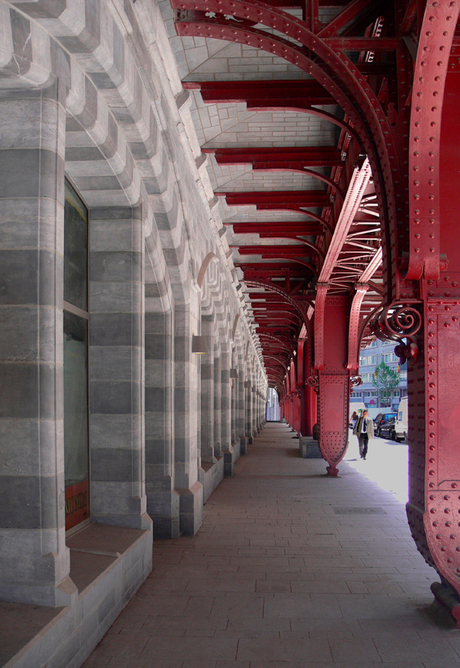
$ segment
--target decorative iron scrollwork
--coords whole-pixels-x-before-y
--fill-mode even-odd
[[[357,375],[358,376],[351,376],[350,379],[350,394],[354,389],[354,388],[359,386],[363,384],[363,382],[361,376]]]
[[[421,315],[415,306],[398,303],[394,303],[377,311],[370,324],[370,329],[375,336],[383,341],[397,341],[398,343],[394,351],[402,363],[409,359],[416,360],[418,353],[418,347],[413,337],[417,334],[422,324],[422,319]]]
[[[307,386],[313,387],[314,390],[317,394],[319,391],[319,380],[318,376],[315,376],[311,375],[305,381]]]

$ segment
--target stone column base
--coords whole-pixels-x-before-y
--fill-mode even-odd
[[[311,436],[304,436],[299,438],[299,449],[301,457],[306,458],[322,458],[321,451],[320,452],[319,442]]]
[[[201,483],[197,481],[188,489],[176,489],[180,496],[179,509],[180,507],[180,531],[181,535],[190,536],[194,536],[202,524],[203,518],[203,487]]]

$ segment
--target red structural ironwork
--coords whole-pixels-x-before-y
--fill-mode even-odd
[[[315,179],[316,190],[267,189],[261,192],[216,192],[229,206],[254,207],[243,221],[235,215],[225,223],[232,226],[234,259],[252,308],[270,382],[278,390],[284,415],[298,433],[312,432],[316,417],[316,395],[319,403],[320,448],[333,476],[346,449],[349,390],[357,380],[359,347],[373,336],[395,341],[397,353],[408,362],[410,476],[409,523],[419,550],[441,575],[443,585],[433,591],[460,618],[460,460],[458,444],[460,421],[460,386],[456,381],[460,360],[460,235],[457,222],[460,208],[460,136],[458,132],[460,77],[459,0],[351,0],[272,0],[266,3],[256,0],[173,0],[178,34],[238,42],[265,51],[295,65],[303,75],[294,80],[184,82],[184,87],[200,92],[203,101],[216,104],[238,102],[255,111],[270,110],[314,115],[336,126],[336,145],[282,146],[207,148],[210,161],[229,167],[240,164],[271,172],[271,180],[280,171],[301,172]],[[365,187],[356,180],[364,165],[372,172]],[[273,239],[273,244],[247,242],[247,234]],[[294,18],[286,8],[300,9]],[[324,14],[324,6],[338,11]]]

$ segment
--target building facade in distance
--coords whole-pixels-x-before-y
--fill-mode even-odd
[[[353,410],[353,403],[357,402],[361,402],[365,404],[367,408],[374,408],[387,407],[393,410],[397,410],[401,398],[407,395],[407,361],[403,366],[394,351],[395,346],[393,342],[383,342],[378,339],[376,339],[360,351],[359,370],[362,384],[354,388],[350,398],[350,410]],[[377,389],[373,382],[375,367],[381,363],[383,362],[392,369],[398,372],[399,378],[398,386],[392,391],[391,400],[389,404],[384,405]]]

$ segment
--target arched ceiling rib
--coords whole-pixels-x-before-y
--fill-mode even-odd
[[[340,108],[330,91],[304,71],[276,54],[278,48],[265,51],[248,44],[214,39],[220,30],[226,35],[232,22],[236,32],[247,29],[247,36],[257,33],[246,19],[220,18],[211,12],[188,10],[186,3],[177,10],[176,29],[185,36],[172,36],[184,84],[192,98],[192,113],[219,204],[245,301],[259,336],[270,384],[280,387],[305,322],[308,308],[314,308],[318,280],[327,274],[328,293],[349,295],[352,301],[362,277],[367,278],[366,289],[360,289],[358,320],[363,323],[382,298],[382,268],[376,261],[380,247],[381,225],[374,181],[371,176],[344,227],[344,208],[353,196],[353,176],[364,166],[363,143],[348,115]],[[390,88],[396,65],[387,2],[364,3],[335,0],[302,3],[288,0],[273,0],[263,6],[289,11],[286,16],[299,18],[308,29],[319,34],[331,48],[348,49],[357,68],[384,106],[392,101]],[[324,71],[331,81],[338,78],[323,62]],[[210,38],[194,37],[203,33],[203,26],[209,27]],[[372,276],[365,276],[366,268],[374,259]],[[292,36],[284,37],[289,45],[296,43]]]

